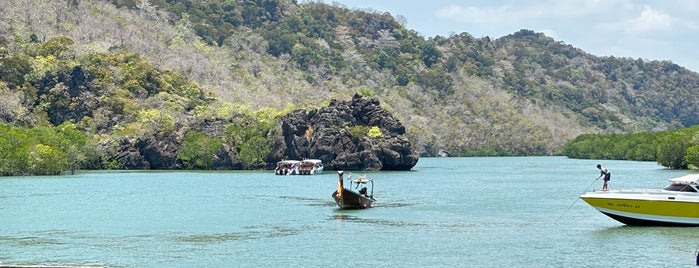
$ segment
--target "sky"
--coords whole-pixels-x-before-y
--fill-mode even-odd
[[[494,39],[525,29],[543,33],[552,38],[597,56],[610,56],[649,60],[667,60],[699,73],[699,1],[693,0],[513,0],[505,1],[493,0],[336,0],[319,2],[341,5],[353,9],[363,9],[382,13],[387,12],[397,18],[402,16],[405,20],[407,28],[414,30],[427,39],[438,35],[447,37],[453,34],[468,33],[477,38],[487,36]]]

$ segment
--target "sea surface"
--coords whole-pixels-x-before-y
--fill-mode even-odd
[[[109,267],[512,267],[695,267],[699,228],[637,227],[626,226],[603,215],[578,198],[580,193],[602,187],[595,164],[600,163],[612,171],[611,188],[664,187],[670,178],[686,174],[691,171],[666,170],[654,162],[576,160],[563,157],[515,157],[475,158],[421,158],[413,171],[393,172],[344,172],[375,178],[376,207],[364,210],[339,210],[330,196],[337,186],[337,172],[330,170],[315,176],[275,176],[272,171],[224,171],[210,172],[158,171],[82,172],[74,176],[0,177],[0,261],[5,264],[99,265]]]

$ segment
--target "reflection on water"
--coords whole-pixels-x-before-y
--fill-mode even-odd
[[[197,234],[186,236],[177,237],[173,238],[178,242],[193,243],[217,243],[235,241],[242,240],[255,239],[263,236],[260,232],[246,232],[244,233],[229,233],[207,234]]]
[[[401,207],[414,206],[420,204],[418,203],[410,203],[392,202],[387,202],[383,203],[378,203],[374,206],[379,206],[383,208],[397,208]]]
[[[282,199],[300,201],[306,205],[308,206],[319,207],[330,207],[335,206],[335,202],[329,197],[326,199],[311,198],[307,197],[295,196],[279,196],[278,198]]]
[[[404,221],[395,221],[387,220],[372,218],[362,218],[354,215],[344,214],[336,214],[329,217],[328,216],[328,220],[342,222],[347,222],[369,224],[387,226],[397,227],[406,226],[424,226],[424,224]]]
[[[296,235],[310,230],[312,228],[297,228],[285,226],[275,226],[258,225],[254,226],[247,226],[243,228],[249,231],[239,232],[222,233],[200,234],[194,234],[182,236],[174,236],[174,240],[178,242],[191,243],[222,243],[236,241],[261,239],[262,238],[277,238]]]
[[[6,245],[13,245],[16,247],[26,247],[37,246],[56,245],[65,244],[65,242],[62,242],[58,239],[46,237],[20,237],[4,236],[0,236],[0,243]]]

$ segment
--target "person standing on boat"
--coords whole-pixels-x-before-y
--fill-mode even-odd
[[[611,177],[611,173],[608,169],[603,167],[601,164],[597,164],[597,167],[601,172],[600,176],[597,179],[604,177],[603,181],[604,181],[603,187],[602,190],[604,191],[608,190],[608,183]]]

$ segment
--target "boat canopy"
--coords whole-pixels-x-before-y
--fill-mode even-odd
[[[696,185],[698,180],[699,180],[699,174],[688,174],[686,175],[671,179],[669,180],[674,184],[689,184]]]
[[[367,176],[362,176],[352,180],[352,181],[357,184],[365,184],[372,181],[374,180],[366,177]]]
[[[675,178],[671,179],[670,178],[671,184],[662,189],[668,191],[683,192],[698,192],[697,187],[697,180],[699,180],[699,174],[690,174]]]

